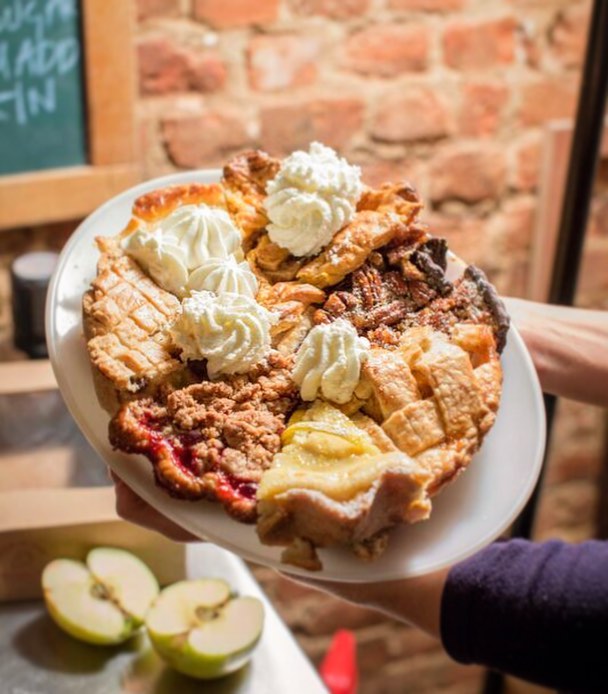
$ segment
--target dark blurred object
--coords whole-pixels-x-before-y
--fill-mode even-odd
[[[58,254],[52,252],[43,251],[27,253],[16,258],[11,265],[11,272],[12,314],[14,329],[14,342],[16,347],[22,350],[31,358],[44,358],[48,357],[45,335],[45,305],[48,286],[57,262]]]

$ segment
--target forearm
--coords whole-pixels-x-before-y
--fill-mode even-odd
[[[541,304],[518,299],[506,299],[507,307],[532,356],[544,392],[603,406],[608,406],[608,312],[594,311]]]
[[[608,543],[592,541],[576,545],[554,542],[537,544],[516,540],[489,546],[477,555],[453,568],[449,575],[443,595],[441,618],[442,639],[448,653],[459,662],[480,664],[548,686],[571,691],[608,692],[608,661],[604,655],[608,634]]]
[[[391,618],[416,626],[438,639],[440,634],[440,612],[441,598],[448,573],[446,569],[434,573],[416,578],[376,583],[338,583],[307,578],[303,582],[355,604],[379,611]]]

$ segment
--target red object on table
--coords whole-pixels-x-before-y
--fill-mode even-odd
[[[338,630],[335,634],[320,668],[321,677],[331,694],[356,694],[358,685],[358,672],[356,658],[356,643],[354,634],[347,630]]]

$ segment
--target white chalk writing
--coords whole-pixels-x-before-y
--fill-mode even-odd
[[[22,127],[39,117],[56,112],[59,103],[58,94],[61,79],[69,75],[79,74],[80,64],[80,43],[73,30],[77,16],[76,0],[1,0],[0,5],[0,124],[10,122]]]

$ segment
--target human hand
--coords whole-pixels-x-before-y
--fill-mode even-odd
[[[162,534],[174,541],[183,542],[202,541],[176,524],[156,510],[140,497],[118,476],[113,472],[109,473],[114,484],[116,496],[116,510],[119,516],[125,520]]]
[[[538,303],[521,299],[505,298],[505,304],[532,357],[543,391],[551,394],[605,407],[608,403],[608,311],[598,311]]]

